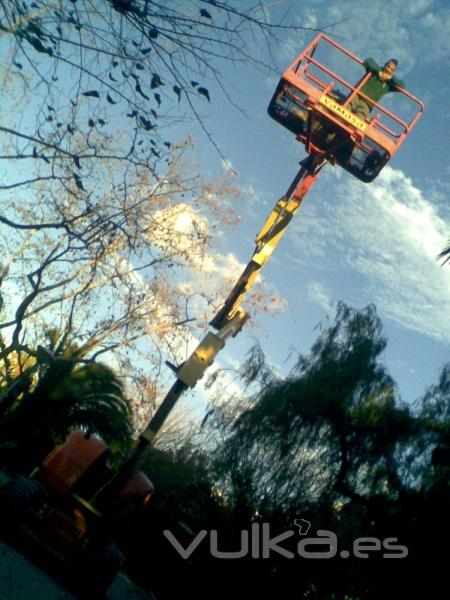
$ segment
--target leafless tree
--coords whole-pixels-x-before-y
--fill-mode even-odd
[[[156,383],[164,356],[181,360],[194,336],[188,325],[205,325],[214,304],[214,290],[196,286],[187,280],[200,271],[217,281],[218,266],[211,268],[211,225],[231,223],[227,199],[235,191],[225,182],[201,183],[195,169],[185,164],[186,144],[172,140],[169,127],[179,120],[196,119],[219,152],[218,145],[206,129],[201,109],[214,101],[212,90],[221,90],[233,102],[221,72],[223,61],[267,67],[251,50],[254,39],[261,37],[271,44],[280,33],[302,29],[285,21],[271,23],[267,9],[260,3],[242,8],[241,2],[124,0],[0,0],[1,93],[2,97],[0,175],[0,243],[2,258],[0,277],[0,331],[4,340],[0,354],[7,373],[7,362],[18,354],[30,355],[46,335],[53,335],[53,350],[57,353],[69,343],[76,344],[79,356],[92,361],[108,352],[122,374],[127,374],[136,384],[136,400],[156,398]],[[141,418],[138,405],[135,412],[137,420]]]

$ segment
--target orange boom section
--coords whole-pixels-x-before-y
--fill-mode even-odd
[[[372,74],[364,74],[364,61],[325,35],[320,33],[313,41],[292,63],[284,72],[273,96],[268,109],[269,115],[296,135],[298,140],[304,144],[307,152],[324,158],[332,163],[336,163],[359,179],[367,183],[373,180],[402,144],[423,113],[424,104],[406,89],[402,89],[388,98],[388,105],[395,104],[395,112],[373,101],[360,91]],[[374,106],[370,120],[365,121],[351,112],[349,105],[356,96]]]
[[[53,451],[45,458],[39,468],[36,478],[53,491],[61,493],[69,492],[84,474],[95,465],[102,463],[102,468],[106,470],[106,461],[111,453],[105,443],[95,436],[79,430],[75,430],[70,433],[62,444],[55,447]]]

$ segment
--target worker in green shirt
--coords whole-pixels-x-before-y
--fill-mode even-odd
[[[363,121],[368,121],[375,104],[388,92],[401,91],[405,86],[404,82],[394,76],[399,62],[395,59],[389,59],[381,68],[372,58],[368,58],[363,62],[367,73],[371,75],[358,91],[365,95],[368,99],[361,97],[358,93],[354,96],[346,107]],[[335,150],[327,158],[333,163],[333,154],[341,164],[346,163],[351,159],[355,146],[354,141],[348,138],[336,143],[340,133],[335,130],[330,131],[327,125],[324,121],[316,119],[312,126],[312,131],[322,137],[319,144],[326,149],[334,146]],[[373,150],[366,158],[361,173],[369,178],[382,164],[383,158],[378,150]],[[346,100],[342,93],[338,92],[329,95],[342,103]],[[360,84],[361,80],[354,87],[356,88]]]
[[[374,107],[374,103],[378,103],[383,96],[389,92],[401,91],[405,86],[404,82],[394,75],[398,66],[398,61],[392,58],[387,61],[382,68],[371,58],[367,58],[363,63],[367,73],[371,74],[359,91],[363,93],[368,99],[373,100],[373,103],[356,94],[348,104],[348,108],[358,117],[364,121],[369,121],[371,113]],[[361,173],[369,178],[382,164],[383,158],[378,150],[373,150],[366,158]],[[348,141],[343,143],[336,153],[336,157],[341,163],[347,163],[350,159],[353,153],[355,147],[353,141]]]
[[[360,91],[375,102],[377,103],[386,93],[398,91],[405,87],[404,82],[394,76],[399,62],[395,59],[389,59],[382,68],[371,58],[367,58],[364,62],[366,73],[370,72],[371,76],[361,88]],[[364,120],[369,120],[374,105],[358,95],[356,95],[348,105],[351,111],[357,116]]]

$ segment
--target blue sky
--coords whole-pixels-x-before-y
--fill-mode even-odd
[[[227,345],[230,358],[237,362],[256,337],[276,367],[285,373],[290,363],[285,361],[292,347],[305,354],[316,336],[315,325],[333,315],[339,299],[357,308],[376,303],[389,344],[382,358],[399,385],[399,393],[410,402],[422,394],[426,386],[435,382],[440,368],[449,358],[450,334],[450,269],[442,266],[434,259],[450,235],[448,194],[450,187],[448,100],[449,96],[450,4],[435,0],[414,0],[409,2],[309,0],[285,2],[262,2],[275,20],[290,8],[287,21],[311,27],[326,27],[325,32],[362,58],[371,56],[380,63],[393,56],[399,59],[398,73],[411,92],[427,104],[424,116],[394,158],[372,184],[361,183],[337,167],[327,166],[295,217],[270,263],[264,268],[263,279],[275,289],[287,306],[271,315],[254,315],[253,326]],[[211,84],[212,103],[203,111],[209,129],[237,174],[236,183],[246,190],[238,209],[242,215],[241,226],[222,245],[223,254],[232,253],[239,262],[247,263],[254,249],[254,237],[277,199],[287,190],[305,150],[288,131],[267,116],[267,106],[279,78],[258,72],[244,64],[225,69],[228,90],[245,115],[235,109]],[[315,31],[285,34],[280,43],[270,47],[274,69],[280,73],[316,35]],[[197,161],[209,173],[222,168],[218,157],[199,131],[195,133]],[[270,61],[265,45],[253,45],[254,57]]]
[[[195,158],[206,179],[233,168],[233,182],[243,190],[241,199],[233,205],[241,220],[234,232],[214,230],[219,245],[218,254],[209,256],[205,275],[192,274],[192,280],[179,284],[208,292],[228,281],[230,289],[253,254],[255,236],[274,205],[287,189],[306,153],[294,136],[267,115],[267,107],[281,73],[316,35],[318,27],[360,57],[371,56],[380,63],[391,57],[399,58],[399,75],[412,93],[426,102],[425,114],[397,154],[373,183],[364,185],[337,167],[327,166],[290,225],[285,236],[263,272],[264,285],[277,297],[269,314],[253,312],[251,321],[237,338],[229,340],[217,363],[238,365],[256,339],[261,345],[277,370],[285,374],[293,363],[288,357],[292,348],[306,354],[317,335],[317,323],[333,318],[338,300],[360,309],[371,302],[377,306],[389,344],[382,358],[399,386],[400,395],[410,402],[422,394],[426,386],[436,382],[440,367],[449,360],[450,332],[450,267],[443,267],[434,259],[450,237],[448,196],[450,187],[449,140],[450,3],[443,0],[394,0],[388,3],[383,0],[262,0],[260,4],[274,22],[299,25],[310,29],[279,33],[279,42],[265,43],[257,37],[248,40],[253,59],[270,65],[272,70],[258,70],[247,62],[217,63],[232,104],[213,81],[201,80],[212,96],[210,105],[202,96],[196,106],[227,161],[226,165],[196,123],[187,119],[161,134],[181,139],[193,132]],[[191,396],[203,400],[208,395],[199,386]],[[183,347],[181,360],[185,359],[196,340]],[[129,120],[117,119],[117,129],[130,127]],[[26,105],[27,97],[12,97],[12,102]],[[35,92],[34,105],[48,100]],[[199,226],[207,226],[208,215],[203,215]],[[243,0],[240,5],[250,8],[256,3]],[[183,99],[175,108],[183,110]]]

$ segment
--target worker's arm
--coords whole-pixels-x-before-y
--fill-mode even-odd
[[[395,91],[393,92],[400,91],[406,88],[406,87],[405,83],[401,80],[394,76],[389,82],[391,91]]]
[[[366,70],[366,72],[370,72],[376,74],[380,72],[381,68],[375,60],[369,57],[364,60],[364,66]]]

